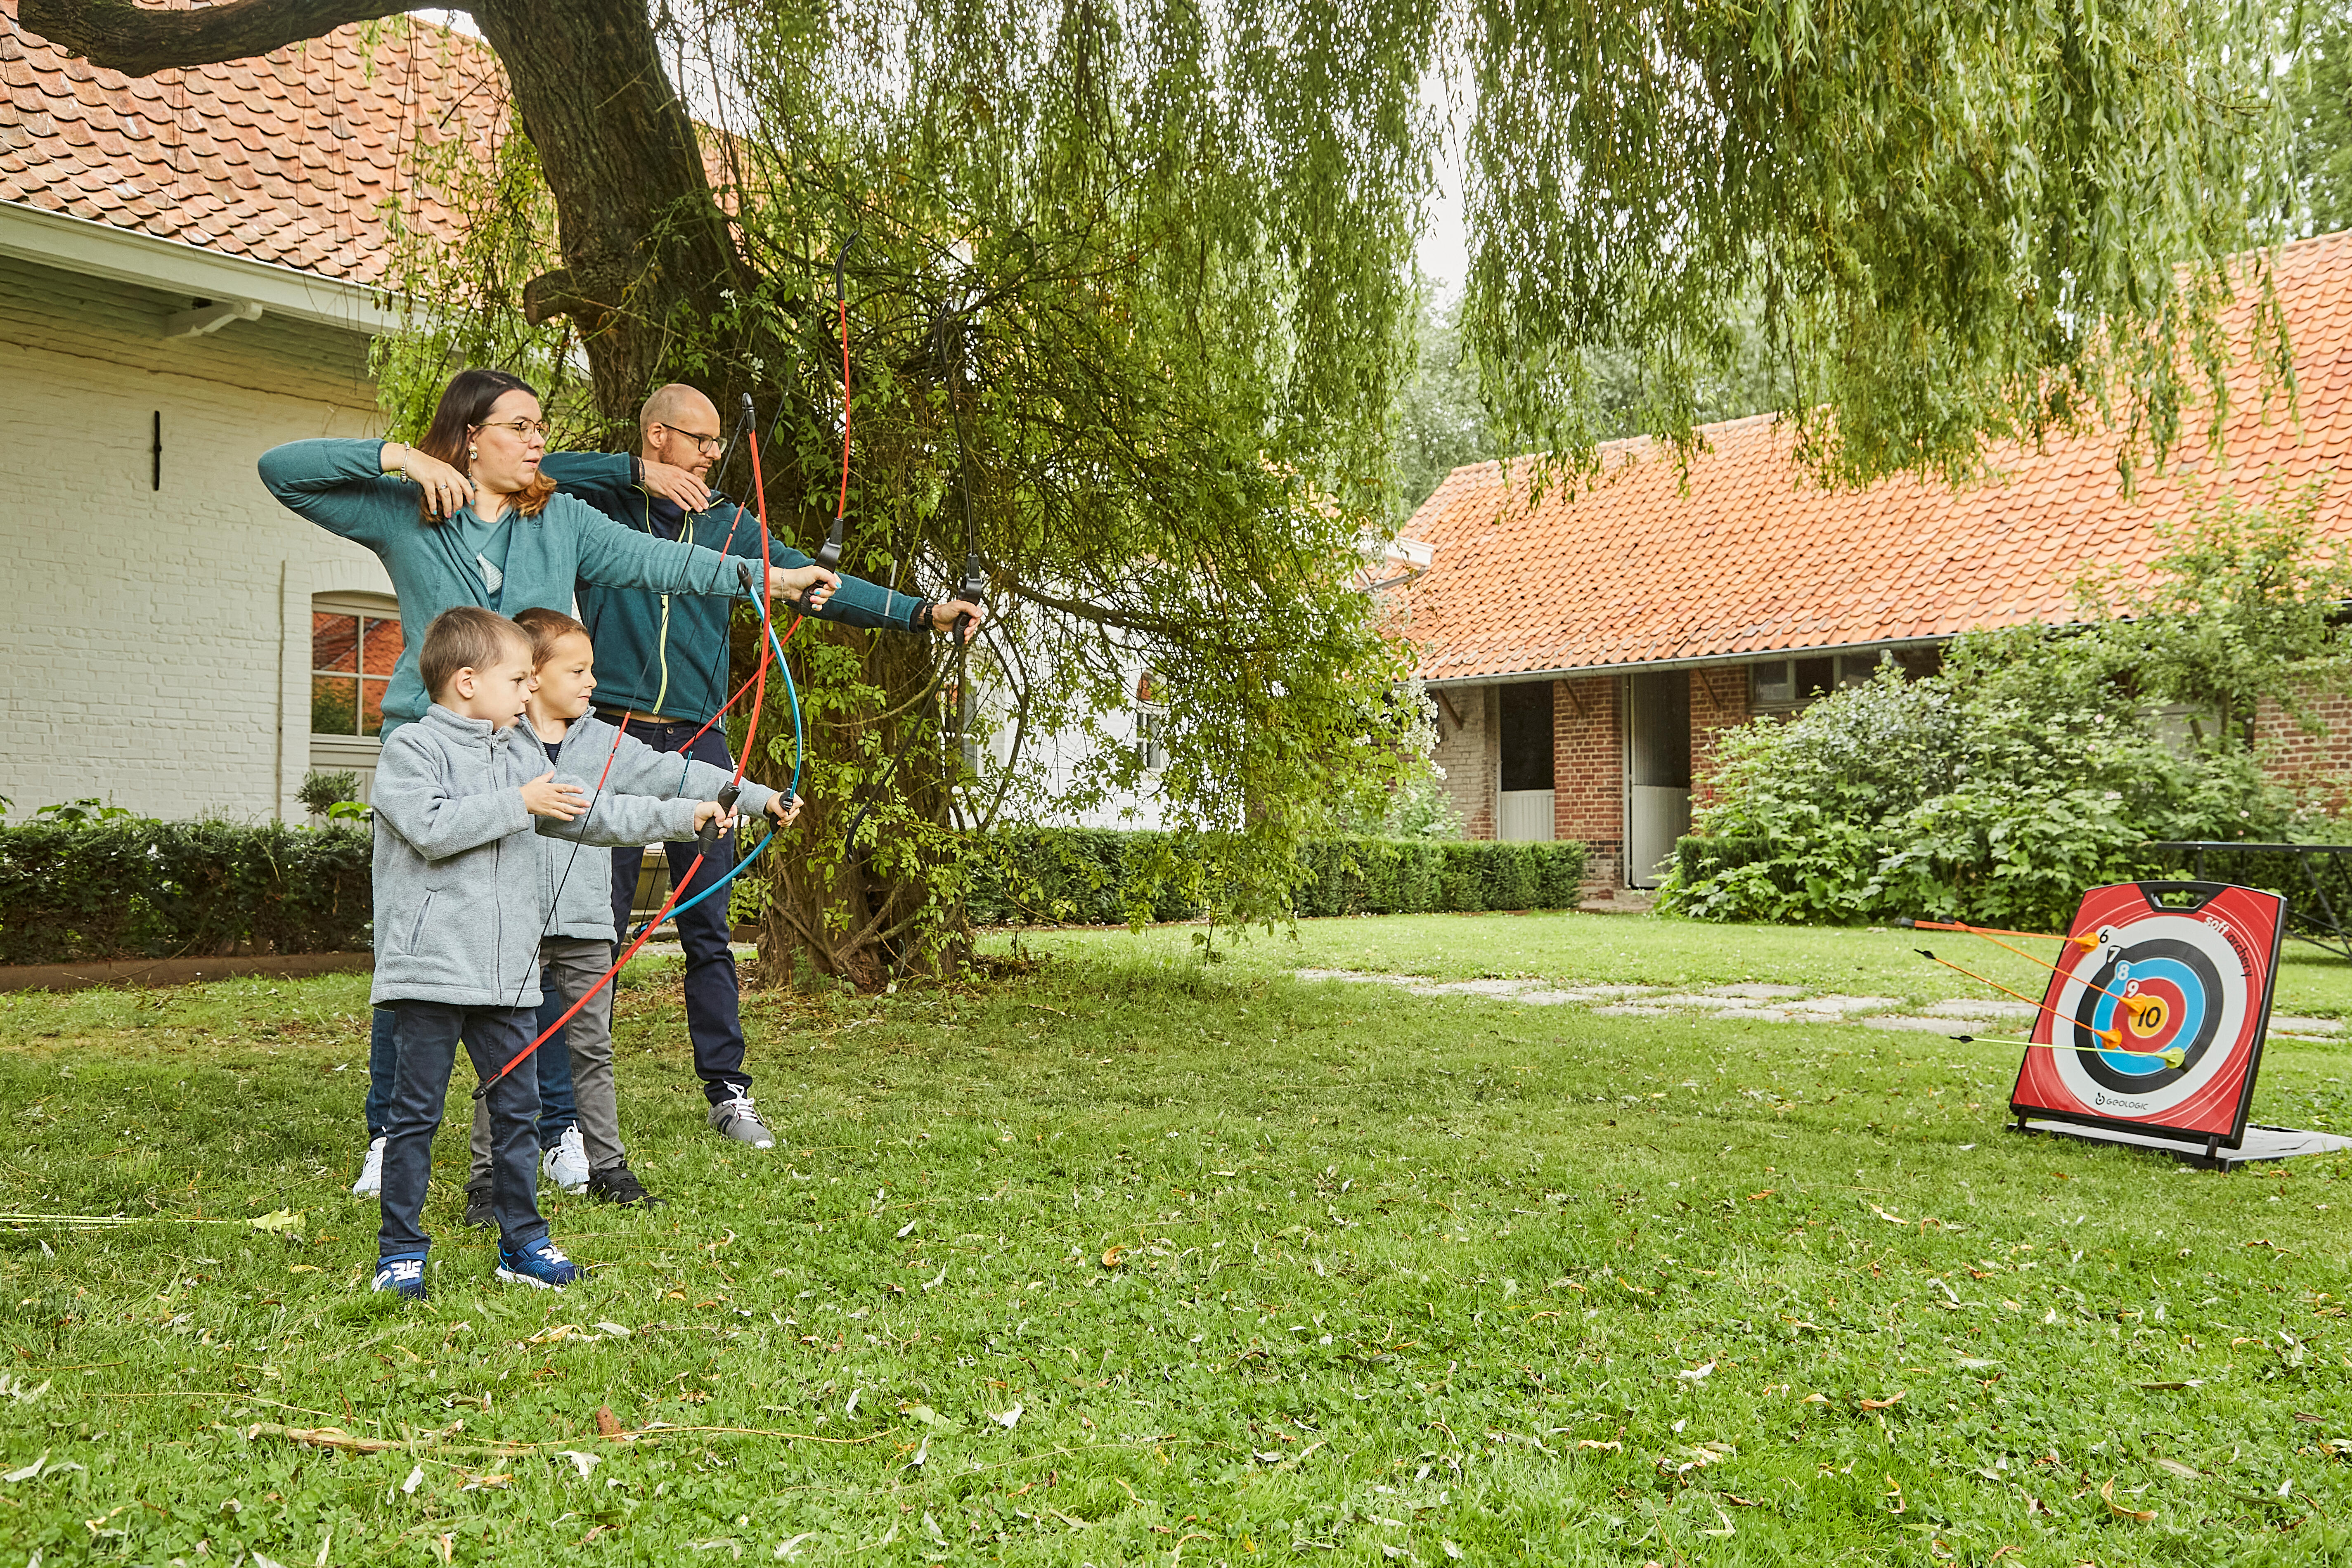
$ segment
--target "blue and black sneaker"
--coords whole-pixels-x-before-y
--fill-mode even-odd
[[[496,1278],[503,1283],[528,1285],[539,1289],[560,1289],[581,1279],[584,1272],[548,1239],[543,1237],[518,1253],[501,1246]]]
[[[372,1291],[391,1291],[404,1298],[420,1302],[426,1300],[427,1294],[425,1275],[425,1255],[421,1253],[381,1258],[373,1279]]]

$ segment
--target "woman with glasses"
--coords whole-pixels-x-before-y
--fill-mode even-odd
[[[549,430],[534,389],[512,374],[479,368],[460,372],[446,388],[425,436],[414,445],[356,439],[315,439],[285,444],[262,455],[261,479],[276,498],[295,512],[376,552],[393,581],[404,626],[421,628],[455,605],[478,605],[509,616],[534,605],[570,614],[576,583],[739,598],[749,592],[734,563],[720,552],[647,536],[566,495],[540,468]],[[418,639],[410,639],[395,667],[383,704],[383,736],[422,716],[430,704],[415,668]],[[824,603],[839,580],[821,566],[804,564],[769,572],[770,592]]]
[[[478,605],[509,617],[530,606],[570,614],[576,583],[706,595],[747,596],[739,562],[718,551],[647,536],[566,495],[540,469],[549,431],[537,395],[527,383],[505,372],[477,368],[460,372],[446,388],[425,436],[415,444],[360,439],[313,439],[281,445],[262,455],[258,471],[269,492],[296,513],[377,553],[394,586],[404,626],[421,629],[454,605]],[[354,1194],[377,1194],[394,1053],[387,1009],[378,1009],[372,1042],[372,1083],[366,1109],[370,1147]],[[396,664],[383,703],[383,735],[423,716],[431,703],[416,669],[421,637],[411,637]],[[770,570],[767,587],[777,596],[800,595],[823,605],[839,583],[835,574],[813,563]]]

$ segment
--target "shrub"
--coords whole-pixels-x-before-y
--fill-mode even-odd
[[[1026,829],[992,835],[982,850],[969,906],[976,923],[1111,923],[1191,919],[1201,914],[1217,872],[1189,840],[1169,834],[1087,829]],[[1293,910],[1300,917],[1571,907],[1579,900],[1586,857],[1582,844],[1462,842],[1424,839],[1357,838],[1310,842],[1302,847]]]
[[[315,829],[212,822],[164,822],[117,816],[0,827],[0,963],[20,964],[251,952],[277,954],[360,950],[370,945],[372,837],[364,831],[341,826]]]
[[[2062,635],[2035,632],[1958,644],[1940,675],[1911,682],[1890,666],[1867,686],[1830,694],[1785,724],[1763,721],[1725,737],[1716,804],[1700,813],[1698,835],[1683,840],[1664,895],[1667,906],[1702,918],[1839,924],[1914,914],[2023,927],[2065,921],[2086,887],[2133,877],[2147,840],[2284,836],[2293,812],[2286,794],[2264,783],[2252,753],[2225,745],[2178,752],[2167,749],[2129,701],[2069,677],[2080,658]]]
[[[335,805],[357,801],[358,777],[356,771],[346,770],[331,772],[313,769],[307,772],[295,798],[315,816],[327,816]]]

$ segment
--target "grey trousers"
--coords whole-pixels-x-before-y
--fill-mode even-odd
[[[592,1173],[623,1163],[625,1152],[620,1138],[611,1026],[613,987],[607,984],[574,1014],[566,1027],[579,1121]],[[593,939],[551,938],[541,942],[542,980],[569,1008],[611,965],[614,948],[609,942]],[[490,1184],[491,1134],[486,1102],[477,1100],[471,1135],[472,1167],[467,1186],[487,1188]]]

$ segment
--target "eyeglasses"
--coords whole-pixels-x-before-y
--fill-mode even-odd
[[[725,438],[716,434],[702,435],[663,424],[660,427],[693,442],[700,451],[715,457],[723,454],[728,443]]]
[[[535,437],[543,442],[548,438],[551,427],[546,419],[532,420],[516,419],[508,421],[488,422],[474,428],[481,430],[497,428],[508,430],[519,439],[527,442]]]

